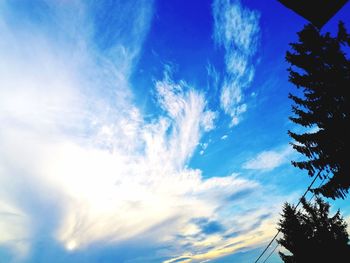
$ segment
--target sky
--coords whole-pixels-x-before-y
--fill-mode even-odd
[[[289,121],[292,106],[287,94],[296,90],[288,81],[285,53],[307,21],[283,6],[277,0],[195,0],[191,1],[139,0],[120,1],[68,0],[1,0],[0,8],[0,262],[51,263],[96,262],[154,263],[197,262],[253,262],[274,234],[284,202],[296,203],[311,181],[305,173],[292,167],[290,161],[302,158],[291,148],[287,131],[301,129]],[[334,33],[340,19],[350,29],[350,5],[348,4],[322,29]],[[329,201],[349,221],[350,207],[345,200]],[[275,253],[268,262],[282,262]]]

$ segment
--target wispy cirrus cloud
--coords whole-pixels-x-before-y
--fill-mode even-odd
[[[0,239],[0,247],[5,246],[15,255],[15,260],[19,261],[24,259],[23,257],[28,254],[30,248],[28,244],[28,240],[31,234],[29,217],[25,213],[14,206],[10,204],[5,201],[0,201],[0,230],[1,234]]]
[[[108,9],[123,11],[123,17],[138,17],[128,22],[107,20],[98,25],[89,15],[96,6],[78,1],[57,3],[38,1],[34,13],[18,19],[23,14],[10,2],[2,2],[3,11],[0,23],[1,40],[0,45],[0,117],[3,127],[0,132],[0,195],[1,199],[0,226],[3,234],[0,240],[0,246],[9,248],[15,254],[24,258],[38,253],[36,243],[45,244],[47,251],[79,253],[92,249],[95,243],[97,247],[115,245],[148,235],[154,246],[167,244],[170,248],[166,251],[160,249],[157,260],[181,254],[188,248],[179,238],[179,232],[189,244],[205,253],[209,246],[219,241],[215,231],[210,231],[215,225],[213,220],[226,231],[230,231],[230,224],[221,222],[224,217],[219,212],[235,193],[238,197],[242,191],[252,192],[258,184],[235,175],[219,177],[203,178],[201,171],[187,166],[203,134],[214,128],[216,114],[209,109],[204,94],[182,81],[176,83],[167,75],[155,83],[156,103],[164,112],[147,122],[133,100],[133,91],[129,79],[151,20],[153,4],[148,1],[138,1],[132,5],[108,2]],[[60,249],[56,251],[50,246],[60,244]],[[259,217],[252,217],[251,223],[260,221]],[[197,227],[200,234],[194,237]]]
[[[38,262],[34,256],[49,251],[51,261],[75,262],[84,254],[106,247],[116,248],[123,244],[144,239],[155,250],[147,252],[149,262],[185,257],[188,261],[197,262],[228,254],[247,246],[252,247],[259,245],[271,234],[271,227],[275,219],[271,216],[280,204],[266,205],[258,183],[238,175],[219,175],[208,178],[203,176],[201,170],[188,167],[189,162],[199,144],[204,150],[208,145],[201,142],[201,136],[215,128],[217,115],[209,107],[204,93],[182,81],[174,82],[167,73],[154,84],[155,105],[163,111],[149,120],[135,103],[133,88],[129,80],[151,23],[153,11],[152,2],[139,0],[125,3],[106,1],[104,10],[93,1],[66,1],[60,2],[36,1],[32,14],[8,2],[2,2],[0,53],[0,119],[3,125],[0,131],[0,233],[0,248],[8,247],[13,255],[20,255],[19,260]],[[131,255],[132,259],[141,258],[139,262],[146,262],[142,255]],[[119,19],[105,14],[118,13]],[[244,47],[245,40],[239,40]]]
[[[244,99],[244,91],[252,82],[254,75],[254,67],[253,58],[256,52],[258,44],[260,27],[259,26],[259,14],[255,11],[250,10],[242,5],[239,0],[229,1],[231,0],[214,0],[213,5],[214,29],[214,39],[217,44],[225,49],[225,60],[226,72],[221,89],[220,102],[221,108],[232,118],[230,126],[238,125],[242,114],[248,109]]]

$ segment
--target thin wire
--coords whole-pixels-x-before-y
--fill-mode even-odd
[[[319,185],[318,188],[320,188],[323,184],[326,179],[327,178],[323,178],[323,179]],[[308,202],[311,202],[312,200],[316,195],[314,192],[313,194],[309,200]]]
[[[303,195],[299,200],[299,201],[295,207],[294,211],[296,211],[297,207],[301,204],[303,198],[305,198],[306,194],[310,191],[312,186],[315,182],[316,180],[320,175],[320,170],[317,175],[315,177],[311,183],[308,187],[306,191],[305,191]]]
[[[277,243],[273,250],[271,252],[263,262],[263,263],[267,262],[267,261],[272,255],[275,251],[279,245],[279,243]]]
[[[272,250],[263,262],[263,263],[267,262],[267,261],[273,254],[278,247],[279,245],[279,243],[277,243],[273,250]],[[323,184],[326,179],[327,178],[323,178],[323,179],[319,185],[318,188],[320,188]],[[311,202],[312,200],[316,195],[314,192],[313,194],[309,200],[308,202]]]
[[[302,199],[305,198],[306,194],[310,191],[312,186],[315,182],[316,180],[320,175],[320,171],[319,171],[311,183],[308,187],[307,189],[299,200],[299,201],[295,207],[294,210],[295,212],[297,208],[301,203]],[[255,261],[254,263],[257,263],[260,259],[265,253],[273,242],[277,237],[280,232],[280,230],[278,230],[278,232],[276,234],[268,244],[266,247]]]
[[[277,237],[280,232],[280,230],[278,230],[278,232],[276,234],[269,243],[264,250],[256,260],[255,263],[257,263],[259,260],[264,254],[270,246],[272,243]]]

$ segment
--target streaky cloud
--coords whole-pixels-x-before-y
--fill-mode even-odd
[[[0,249],[8,249],[14,258],[21,262],[38,262],[36,256],[43,258],[47,255],[54,262],[62,254],[67,257],[67,262],[76,262],[91,255],[100,249],[121,250],[122,244],[146,242],[153,250],[141,255],[130,255],[134,261],[160,262],[167,259],[173,262],[183,260],[198,262],[226,255],[247,247],[256,247],[265,241],[272,233],[274,218],[264,216],[267,212],[275,214],[283,198],[275,196],[276,204],[269,205],[259,184],[240,175],[218,174],[208,178],[199,170],[188,166],[198,146],[205,150],[209,144],[201,142],[203,135],[216,128],[218,115],[209,106],[205,93],[183,81],[175,81],[165,72],[163,79],[156,80],[147,90],[152,90],[158,113],[147,119],[135,101],[135,90],[129,79],[134,71],[152,20],[154,7],[152,1],[102,1],[74,1],[35,1],[32,9],[23,1],[16,1],[17,6],[8,1],[1,1],[0,34],[0,118],[2,125],[0,132],[0,230]],[[254,50],[253,39],[257,32],[257,14],[242,7],[237,1],[232,3],[221,1],[228,11],[227,15],[236,15],[237,26],[247,19],[249,27],[240,27],[247,34],[225,36],[220,33],[226,54],[226,81],[238,85],[226,88],[232,101],[222,98],[222,107],[232,118],[233,123],[246,109],[242,90],[250,83],[253,70],[244,63],[252,57],[247,53]],[[225,24],[228,19],[219,18],[220,30],[234,26]],[[216,83],[220,73],[210,69]],[[244,233],[244,235],[229,235],[233,233]],[[239,53],[232,52],[239,46]],[[195,222],[200,218],[202,223]]]
[[[254,76],[254,67],[253,58],[257,50],[258,45],[260,28],[259,23],[259,13],[255,11],[250,10],[242,5],[239,0],[229,1],[231,0],[214,0],[213,5],[214,29],[214,39],[218,46],[223,47],[225,52],[225,58],[226,73],[222,82],[220,100],[220,104],[223,111],[231,117],[231,121],[230,126],[238,125],[242,114],[248,109],[244,99],[244,89],[248,88],[252,81]]]
[[[31,251],[38,243],[45,244],[48,252],[50,244],[54,243],[69,254],[90,249],[95,245],[115,245],[148,234],[154,244],[172,244],[172,249],[162,257],[169,257],[184,250],[177,237],[178,233],[189,234],[188,223],[194,218],[218,218],[217,211],[234,192],[257,187],[257,183],[235,176],[203,178],[200,170],[188,168],[188,163],[200,141],[201,136],[215,127],[215,113],[209,109],[203,93],[181,81],[177,83],[167,77],[156,82],[154,88],[158,106],[164,111],[151,120],[146,121],[133,99],[133,89],[129,80],[151,20],[152,6],[149,1],[140,1],[131,8],[129,4],[117,6],[131,17],[145,18],[140,21],[109,21],[98,27],[89,15],[95,5],[78,1],[55,3],[43,1],[35,12],[48,11],[50,15],[35,19],[36,12],[14,24],[10,22],[22,14],[17,8],[7,2],[1,4],[5,8],[0,23],[2,38],[0,42],[0,118],[4,126],[0,132],[0,180],[2,187],[0,191],[2,202],[0,216],[1,228],[10,230],[1,239],[1,247],[10,246],[14,254],[21,254],[22,258],[30,257]],[[110,38],[112,34],[99,32],[104,28],[109,31],[119,27],[125,29],[115,32],[118,38]],[[103,43],[96,45],[95,38],[101,35]],[[10,211],[16,211],[17,216],[9,216]],[[130,39],[129,31],[135,32]]]
[[[280,149],[273,150],[263,151],[257,154],[257,156],[247,161],[243,164],[243,168],[246,169],[259,170],[266,171],[270,171],[288,162],[289,160],[288,156],[289,158],[293,153],[293,149],[290,145],[283,147]]]

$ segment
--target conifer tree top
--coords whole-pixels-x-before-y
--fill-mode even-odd
[[[350,46],[350,36],[346,31],[343,23],[339,23],[337,36],[333,37],[328,33],[323,34],[314,25],[307,25],[299,34],[299,42],[290,44],[292,50],[287,52],[286,59],[291,65],[289,69],[289,79],[302,93],[288,95],[294,103],[292,109],[294,114],[290,119],[295,123],[305,128],[303,133],[288,131],[293,140],[292,146],[307,159],[305,160],[291,162],[294,166],[307,171],[310,176],[319,175],[327,180],[326,184],[314,191],[330,198],[344,198],[348,192],[350,187],[349,162],[347,156],[349,129],[349,102],[350,74],[350,61],[348,56],[345,52]]]

